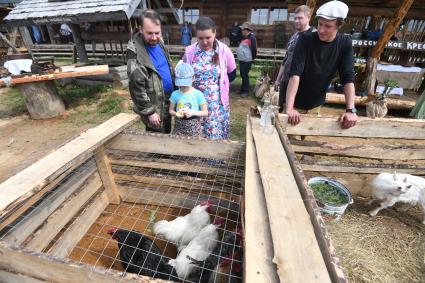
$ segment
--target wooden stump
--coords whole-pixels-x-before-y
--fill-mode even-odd
[[[43,119],[55,117],[61,115],[65,110],[65,106],[63,102],[58,95],[56,87],[53,81],[44,81],[40,82],[34,82],[16,85],[24,97],[27,109],[32,119]]]

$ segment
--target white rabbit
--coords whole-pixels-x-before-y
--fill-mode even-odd
[[[382,209],[393,206],[395,203],[400,202],[406,203],[412,205],[420,205],[425,215],[425,180],[425,179],[420,177],[415,176],[408,174],[398,174],[382,173],[377,175],[372,182],[373,195],[373,199],[380,201],[380,206],[370,211],[369,215],[374,216]],[[425,224],[425,216],[422,223]]]

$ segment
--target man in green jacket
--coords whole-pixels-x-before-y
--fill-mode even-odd
[[[127,69],[129,80],[129,88],[132,99],[134,103],[134,111],[140,115],[142,120],[146,126],[146,130],[165,133],[170,133],[171,129],[171,118],[168,112],[170,95],[175,89],[173,82],[174,74],[172,63],[168,51],[162,43],[161,34],[161,24],[159,14],[152,10],[146,10],[142,13],[140,21],[142,25],[129,42],[127,49]]]

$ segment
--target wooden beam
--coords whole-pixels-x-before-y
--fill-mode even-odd
[[[46,186],[53,180],[75,164],[87,159],[92,156],[94,151],[106,142],[111,139],[127,127],[139,119],[139,115],[122,113],[117,115],[100,125],[87,131],[68,143],[22,171],[0,184],[0,216],[3,216],[24,202]]]
[[[399,5],[396,12],[386,27],[382,35],[379,39],[372,51],[371,55],[368,60],[366,68],[366,78],[367,76],[366,90],[368,94],[374,94],[376,79],[377,65],[381,54],[385,48],[390,39],[394,34],[397,28],[407,13],[414,1],[415,0],[402,0]]]
[[[25,26],[21,26],[19,27],[18,28],[22,39],[25,47],[26,47],[30,55],[31,53],[32,55],[32,50],[33,42],[30,34],[27,27]]]
[[[269,216],[267,211],[263,188],[261,182],[258,165],[257,155],[253,140],[250,119],[248,115],[247,119],[246,134],[245,191],[244,220],[245,227],[244,236],[244,277],[246,283],[269,282],[280,282],[276,271],[276,267],[272,261],[274,253],[270,228]]]
[[[147,133],[145,134],[123,134],[118,136],[107,145],[107,149],[112,149],[153,153],[175,155],[222,159],[227,159],[235,154],[239,154],[243,149],[242,145],[238,142],[224,141],[216,141],[201,139],[178,137],[173,137],[168,135],[154,134]]]
[[[311,13],[312,15],[316,7],[317,1],[318,0],[307,0],[306,5],[311,9]]]
[[[383,144],[379,145],[351,144],[339,144],[315,141],[303,141],[293,140],[291,142],[293,150],[298,153],[310,153],[323,155],[356,157],[372,159],[397,160],[425,160],[425,145],[387,145]]]
[[[408,100],[393,98],[387,98],[387,105],[388,109],[401,110],[410,110],[414,107],[416,102],[413,100]],[[345,105],[345,96],[342,94],[328,92],[326,95],[326,103],[333,104],[340,104]],[[358,97],[360,96],[355,96],[355,105],[358,106],[365,106],[369,99],[369,97],[368,96]],[[375,82],[376,80],[376,75],[375,77]]]
[[[302,115],[302,121],[296,126],[288,124],[284,130],[285,133],[289,135],[310,135],[352,137],[375,138],[387,138],[420,140],[425,139],[425,120],[398,118],[388,118],[374,119],[363,117],[359,117],[356,126],[349,129],[342,129],[338,121],[338,117],[334,116],[327,116],[319,117],[311,115]],[[279,119],[281,120],[286,119],[285,114],[279,114]]]
[[[20,53],[12,43],[0,32],[0,39],[4,41],[15,53],[20,54]]]
[[[92,266],[69,260],[56,258],[46,254],[35,253],[28,250],[15,247],[0,241],[0,270],[6,270],[10,273],[18,274],[46,282],[59,282],[63,283],[68,282],[91,282],[114,283],[122,282],[155,283],[164,283],[169,282],[163,280],[142,276],[135,274],[125,274],[110,269],[106,270],[98,267],[94,268]]]
[[[405,0],[398,2],[400,3],[394,15],[386,27],[382,35],[379,39],[372,52],[371,57],[372,58],[380,59],[379,58],[386,45],[390,39],[395,33],[397,28],[400,24],[409,10],[414,1],[415,0]]]
[[[290,164],[294,177],[304,201],[305,206],[311,218],[312,223],[315,230],[315,234],[320,248],[324,258],[327,269],[331,278],[332,282],[347,283],[346,275],[344,274],[344,270],[338,257],[335,252],[335,249],[330,236],[326,227],[326,224],[319,209],[312,191],[308,185],[307,180],[292,148],[287,135],[283,132],[283,128],[280,124],[279,126],[280,120],[276,120],[277,125],[276,128]]]
[[[81,36],[81,32],[80,25],[78,24],[72,23],[71,25],[72,35],[74,40],[75,46],[76,44],[78,54],[80,61],[80,62],[84,63],[88,62],[88,58],[86,50],[84,41]]]
[[[287,157],[278,135],[276,132],[269,135],[264,134],[258,118],[251,118],[253,136],[256,148],[261,178],[264,190],[269,218],[272,220],[270,224],[274,250],[274,257],[273,261],[277,266],[277,271],[281,282],[331,282],[324,260],[317,241],[310,217],[307,211],[295,180]]]
[[[73,175],[62,184],[47,198],[43,200],[27,215],[15,225],[6,234],[2,239],[12,244],[19,245],[25,241],[36,229],[46,221],[47,217],[57,209],[64,201],[81,188],[81,187],[95,170],[93,167]]]
[[[59,176],[52,181],[47,185],[37,192],[32,196],[18,205],[0,218],[0,231],[13,222],[38,201],[47,193],[53,189],[72,172],[76,168],[81,165],[82,162],[76,163],[71,167],[65,171]]]
[[[106,154],[104,146],[101,146],[95,154],[95,158],[98,170],[107,194],[109,199],[109,202],[113,204],[120,204],[120,197],[114,178],[112,171],[110,162],[108,157]]]
[[[114,177],[117,182],[127,181],[134,182],[143,183],[144,185],[157,188],[166,187],[181,189],[192,191],[221,192],[226,193],[239,194],[241,191],[241,182],[233,179],[221,179],[217,178],[212,180],[190,177],[186,178],[184,177],[168,176],[170,177],[162,176],[143,176],[137,175],[137,171],[117,170],[114,169]]]
[[[66,230],[63,235],[59,238],[48,252],[49,253],[55,256],[63,258],[67,257],[86,233],[100,215],[106,208],[109,204],[108,197],[105,191],[95,196],[83,211],[78,217]]]
[[[335,162],[326,164],[315,162],[315,164],[307,164],[301,162],[301,166],[304,171],[325,172],[333,172],[350,173],[373,174],[378,174],[384,172],[390,172],[397,171],[398,173],[402,173],[418,175],[425,175],[425,168],[402,168],[386,167],[388,168],[382,167],[366,167],[359,165],[347,166],[343,166]]]
[[[67,71],[56,70],[54,73],[41,75],[28,75],[16,77],[12,78],[11,84],[12,86],[18,84],[33,82],[54,80],[64,78],[83,76],[100,75],[109,73],[108,65],[100,65],[98,66],[71,67],[63,67],[61,68]],[[4,82],[0,80],[0,87],[6,86]]]
[[[139,160],[121,159],[116,158],[118,157],[111,157],[110,160],[111,165],[129,166],[136,167],[150,168],[154,169],[167,170],[178,171],[184,173],[193,173],[209,175],[214,176],[230,176],[238,178],[243,178],[243,170],[234,168],[231,168],[231,170],[238,171],[229,173],[229,168],[208,167],[201,164],[179,163],[173,163],[159,162]]]
[[[168,207],[191,209],[197,205],[202,201],[210,201],[213,203],[212,208],[212,214],[218,214],[236,220],[240,215],[240,206],[238,200],[240,200],[237,196],[236,199],[230,200],[214,196],[210,194],[204,194],[200,193],[179,191],[180,192],[174,192],[164,188],[152,189],[147,187],[142,189],[134,187],[119,186],[120,193],[123,201],[129,203],[154,205]]]
[[[42,227],[33,234],[31,239],[25,246],[31,250],[41,252],[50,244],[53,239],[70,220],[75,216],[88,200],[92,198],[94,194],[96,194],[102,186],[102,182],[98,173],[95,173],[90,179],[84,187],[74,196],[70,198],[59,208],[51,215],[46,220]]]
[[[39,280],[35,278],[29,277],[21,274],[11,273],[13,272],[8,272],[4,270],[0,270],[0,277],[3,283],[4,282],[8,282],[13,283],[11,282],[28,283],[44,283],[47,282],[43,280]]]

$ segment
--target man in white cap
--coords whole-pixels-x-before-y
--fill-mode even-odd
[[[346,103],[346,111],[340,116],[341,127],[345,129],[355,126],[357,119],[357,111],[354,106],[355,91],[354,86],[354,73],[352,44],[350,36],[338,32],[348,14],[348,6],[344,3],[340,1],[330,1],[319,7],[316,13],[318,20],[317,32],[307,33],[303,33],[299,38],[295,50],[289,74],[290,78],[287,89],[286,104],[286,112],[289,117],[288,122],[295,125],[301,122],[301,118],[300,113],[320,114],[320,106],[325,103],[327,89],[334,75],[338,71],[340,79],[344,87],[344,91]]]

